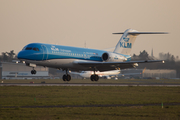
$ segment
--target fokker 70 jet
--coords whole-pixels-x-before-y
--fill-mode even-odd
[[[62,79],[65,81],[70,81],[72,77],[68,74],[69,70],[74,71],[94,71],[94,74],[90,77],[92,81],[98,81],[99,77],[100,76],[96,75],[95,71],[106,71],[123,69],[136,67],[140,63],[142,63],[163,62],[163,60],[149,60],[135,61],[131,61],[131,58],[130,53],[135,41],[136,37],[140,34],[167,34],[164,32],[139,32],[135,30],[131,29],[127,29],[125,32],[117,33],[113,33],[116,34],[123,34],[119,41],[118,42],[113,52],[104,51],[104,50],[91,49],[75,47],[66,46],[50,44],[38,43],[32,43],[25,46],[18,54],[18,59],[25,61],[26,65],[31,67],[34,69],[30,72],[33,74],[36,74],[35,66],[41,66],[55,68],[65,70],[67,74],[64,74]]]

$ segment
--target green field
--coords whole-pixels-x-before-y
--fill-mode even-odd
[[[165,105],[168,103],[180,103],[180,87],[136,87],[128,86],[130,87],[96,86],[83,86],[79,87],[73,86],[42,86],[36,87],[4,86],[0,86],[0,119],[15,119],[19,120],[20,119],[24,120],[28,119],[33,120],[41,120],[66,119],[64,120],[73,119],[77,120],[82,119],[87,119],[96,120],[102,119],[106,120],[117,119],[146,119],[146,120],[150,119],[171,120],[171,119],[176,120],[180,119],[180,105]],[[22,106],[46,106],[69,105],[110,105],[121,104],[127,105],[130,104],[135,104],[127,107],[60,107],[38,108],[22,108]],[[150,104],[152,103],[158,103],[158,106],[153,105],[147,106],[142,105],[144,104]],[[162,101],[164,104],[163,109],[161,105]],[[12,108],[8,108],[8,107],[16,106]],[[143,104],[139,106],[137,104]]]

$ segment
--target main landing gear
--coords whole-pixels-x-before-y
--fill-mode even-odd
[[[90,78],[91,80],[92,81],[98,81],[99,80],[99,76],[95,74],[95,71],[94,69],[94,73],[93,76],[92,74]]]
[[[99,80],[99,76],[95,74],[93,75],[91,75],[90,79],[91,77],[91,81],[98,81]]]
[[[66,71],[66,75],[65,73],[62,78],[64,82],[65,81],[70,81],[71,80],[71,76],[67,73],[67,69]]]

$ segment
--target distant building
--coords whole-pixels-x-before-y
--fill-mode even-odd
[[[167,79],[172,78],[176,78],[176,70],[161,69],[153,70],[146,69],[143,74],[143,78],[151,77],[152,78],[169,78]]]
[[[125,79],[126,77],[139,78],[148,78],[146,79],[151,78],[160,78],[158,79],[163,78],[168,78],[166,79],[176,78],[176,74],[177,74],[176,70],[162,69],[157,69],[151,70],[153,69],[149,70],[151,69],[124,69],[126,70],[122,70],[119,77],[123,75],[124,74]]]
[[[46,69],[45,67],[41,67],[39,66],[35,67],[35,69],[37,72],[34,76],[34,73],[32,76],[31,72],[32,68],[25,65],[26,64],[20,63],[12,63],[4,62],[0,62],[0,79],[27,79],[36,78],[38,79],[45,78],[49,77],[49,70],[46,66]]]
[[[153,52],[153,48],[151,52],[151,57],[154,57]]]
[[[121,70],[119,75],[117,76],[120,78],[127,78],[125,79],[130,78],[142,78],[142,74],[144,70],[145,69],[137,69],[133,68],[135,69],[125,69]]]

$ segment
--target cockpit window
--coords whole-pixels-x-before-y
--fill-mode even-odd
[[[33,50],[37,51],[36,47],[35,49],[34,47]]]
[[[26,47],[25,47],[21,50],[25,50]]]
[[[33,48],[34,51],[39,51],[39,49],[37,48]]]
[[[33,47],[28,47],[24,50],[31,50],[32,48]]]

